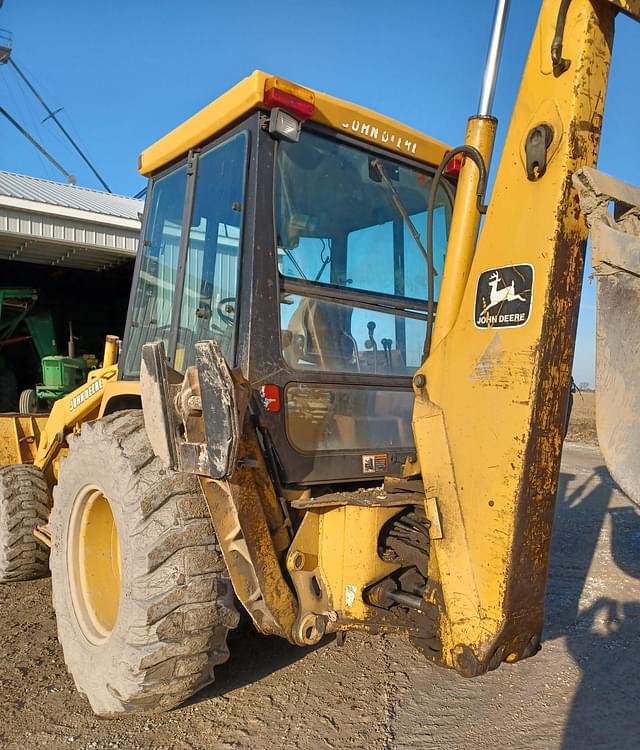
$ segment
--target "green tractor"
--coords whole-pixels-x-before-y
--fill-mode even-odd
[[[68,356],[56,355],[45,356],[41,359],[42,373],[42,382],[31,388],[23,390],[20,395],[18,408],[19,414],[31,414],[40,411],[43,403],[47,405],[76,389],[80,385],[86,381],[88,371],[97,367],[97,361],[93,354],[75,358],[73,350],[73,341],[70,336],[69,346],[70,350]]]

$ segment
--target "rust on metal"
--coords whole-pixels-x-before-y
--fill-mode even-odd
[[[537,650],[543,625],[545,594],[565,417],[567,409],[573,350],[566,342],[574,341],[584,264],[584,230],[580,221],[576,226],[575,217],[578,212],[578,197],[569,173],[565,177],[556,218],[557,228],[552,246],[553,262],[549,271],[545,313],[539,343],[536,388],[532,395],[533,412],[524,460],[525,472],[522,477],[516,506],[515,527],[505,594],[505,612],[509,614],[496,640],[485,645],[489,668],[496,662],[494,643],[498,643],[500,662],[509,656],[511,662],[529,656]],[[578,162],[593,163],[598,150],[600,135],[600,116],[593,122],[574,121],[568,131],[570,158]],[[610,42],[612,38],[612,26],[602,17],[602,26]],[[579,89],[584,77],[580,75],[576,85],[576,97],[583,98],[588,92]]]
[[[636,20],[640,20],[640,0],[609,0],[611,4],[618,8],[622,12]]]
[[[402,507],[413,504],[422,504],[424,495],[416,493],[396,491],[388,492],[384,486],[370,489],[364,488],[350,491],[327,493],[315,496],[293,500],[290,505],[296,509],[310,509],[327,507],[346,506],[373,507]]]
[[[442,537],[431,541],[428,599],[440,605],[439,634],[443,649],[429,657],[470,676],[535,653],[544,618],[544,597],[562,440],[569,389],[586,234],[571,176],[578,167],[595,163],[612,47],[614,7],[603,0],[573,0],[569,7],[565,37],[565,53],[572,63],[562,74],[553,75],[550,49],[560,5],[557,0],[545,0],[518,96],[486,218],[472,263],[471,277],[478,282],[466,286],[461,313],[441,346],[435,348],[421,370],[425,375],[429,393],[417,393],[413,421],[418,457],[427,485],[434,485]],[[529,314],[521,325],[490,330],[478,325],[477,306],[481,298],[483,273],[528,265],[532,270],[531,282],[522,280],[517,293],[529,292]],[[521,147],[532,127],[547,123],[553,126],[553,138],[546,151],[546,171],[539,180],[529,181]],[[426,510],[433,527],[434,510]]]

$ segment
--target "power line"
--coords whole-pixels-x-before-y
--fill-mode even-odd
[[[14,61],[11,56],[7,62],[12,66],[29,89],[42,105],[49,116],[44,120],[52,119],[87,165],[108,193],[112,191],[93,165],[72,137],[60,122],[56,115],[62,110],[60,109],[53,111],[47,104]]]
[[[50,163],[64,175],[70,184],[75,184],[76,178],[65,170],[61,165],[35,138],[12,117],[4,108],[0,106],[0,114],[4,116],[36,149],[48,159]]]

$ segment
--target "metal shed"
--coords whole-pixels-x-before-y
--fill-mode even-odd
[[[133,259],[137,250],[143,202],[132,198],[14,173],[0,171],[0,261],[16,261],[77,269],[98,271],[113,267],[125,260]]]

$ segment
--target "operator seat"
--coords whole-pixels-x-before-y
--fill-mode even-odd
[[[348,307],[317,299],[303,298],[290,320],[286,339],[290,343],[283,347],[285,358],[290,366],[298,368],[305,365],[311,367],[316,366],[323,370],[343,372],[359,370],[359,363],[357,345],[350,331],[353,309]]]

